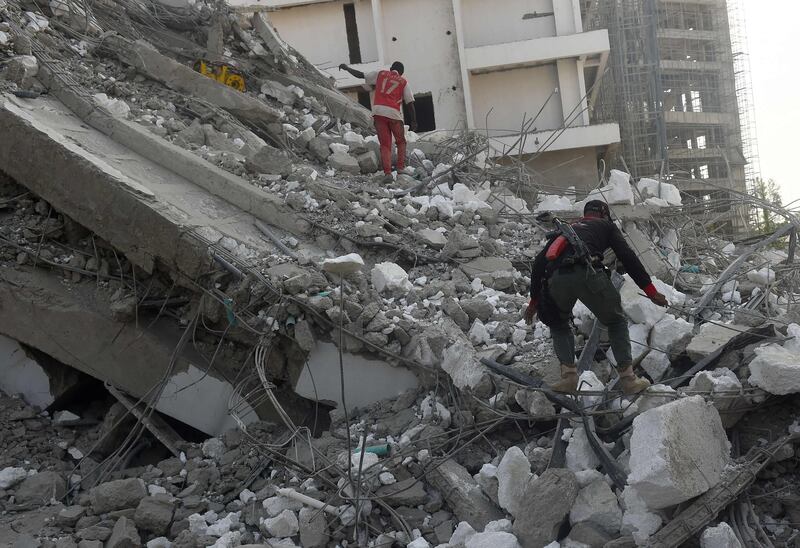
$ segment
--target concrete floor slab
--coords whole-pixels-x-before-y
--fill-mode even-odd
[[[18,182],[49,202],[58,210],[103,238],[147,271],[151,271],[156,260],[191,277],[207,264],[207,247],[191,234],[229,236],[256,252],[272,251],[272,247],[254,226],[254,217],[161,166],[115,142],[102,133],[87,126],[58,101],[44,97],[33,100],[19,99],[7,96],[0,99],[0,157],[0,167]]]

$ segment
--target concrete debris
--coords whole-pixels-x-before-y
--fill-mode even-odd
[[[501,507],[509,512],[512,516],[519,517],[523,512],[527,511],[526,496],[529,483],[535,479],[531,471],[531,464],[521,449],[517,447],[512,447],[506,451],[497,469],[496,475],[498,482],[498,501]]]
[[[399,265],[389,262],[383,262],[375,265],[371,272],[371,277],[372,283],[376,290],[381,293],[396,294],[405,294],[413,287],[409,281],[408,274]]]
[[[583,522],[590,522],[598,526],[611,535],[616,535],[620,530],[622,518],[622,513],[616,497],[604,479],[599,479],[580,489],[569,515],[570,522],[574,525]]]
[[[769,344],[755,349],[756,357],[749,363],[750,375],[748,381],[751,385],[756,386],[772,394],[783,395],[800,392],[800,361],[798,361],[798,354],[776,344]]]
[[[692,339],[686,349],[689,356],[692,360],[697,361],[707,356],[723,346],[735,336],[739,333],[748,329],[744,326],[734,325],[724,325],[716,323],[707,323],[702,325],[697,333]]]
[[[716,484],[730,459],[730,445],[716,409],[705,402],[701,396],[691,396],[647,411],[634,419],[630,446],[631,450],[629,483],[651,509],[661,509],[683,502],[705,492]]]
[[[742,548],[742,545],[732,528],[727,523],[723,521],[716,526],[707,528],[702,534],[700,538],[701,548]]]
[[[343,546],[366,534],[366,544],[456,548],[602,545],[629,534],[641,545],[673,514],[657,512],[705,492],[717,482],[730,457],[725,427],[759,413],[753,404],[800,391],[792,249],[764,236],[751,251],[707,231],[681,186],[612,170],[600,189],[556,189],[511,157],[493,158],[485,134],[470,132],[408,133],[407,169],[384,177],[371,115],[279,36],[266,13],[249,14],[220,5],[166,0],[154,4],[82,3],[52,0],[43,14],[0,0],[0,209],[0,390],[0,441],[0,530],[47,512],[39,527],[12,539],[16,546],[191,548],[195,546]],[[588,199],[605,199],[671,307],[658,307],[627,277],[620,294],[636,359],[656,384],[635,398],[621,397],[606,336],[582,360],[581,396],[569,399],[545,390],[559,377],[547,326],[521,319],[529,298],[529,264],[547,240],[548,221],[527,222],[531,210],[577,219]],[[759,481],[762,495],[753,502],[767,533],[788,545],[794,533],[793,503],[781,494],[796,470],[794,447],[786,445]],[[576,303],[577,353],[586,346],[596,321],[585,306]],[[207,51],[203,75],[175,51]],[[628,487],[617,495],[609,485],[615,466],[628,475]],[[721,524],[701,537],[718,545],[728,532]],[[715,352],[738,335],[736,347],[716,357]],[[560,416],[560,440],[551,433]]]
[[[544,546],[558,537],[559,530],[570,512],[578,493],[578,484],[573,472],[563,469],[550,469],[527,485],[525,497],[527,506],[514,522],[513,531],[522,546],[526,547]]]

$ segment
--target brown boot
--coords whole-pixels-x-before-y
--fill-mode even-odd
[[[630,395],[639,393],[647,389],[651,384],[647,379],[635,376],[632,365],[625,366],[621,366],[618,371],[623,392],[626,395]]]
[[[551,389],[556,392],[569,393],[574,393],[577,391],[578,381],[577,367],[573,364],[561,364],[561,380],[551,385]]]

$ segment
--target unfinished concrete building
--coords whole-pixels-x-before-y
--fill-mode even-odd
[[[497,3],[474,0],[373,0],[343,1],[231,0],[231,4],[244,11],[265,8],[280,36],[336,81],[337,87],[369,108],[371,96],[362,81],[337,68],[341,62],[366,72],[388,67],[395,59],[405,62],[406,75],[415,93],[420,132],[476,129],[490,137],[492,155],[499,157],[509,154],[520,155],[539,182],[553,186],[553,193],[573,186],[585,192],[597,185],[597,162],[619,143],[619,129],[615,119],[597,121],[590,116],[594,75],[602,74],[609,54],[608,32],[600,27],[584,33],[579,4],[570,0],[516,0]]]
[[[614,0],[602,2],[584,2],[584,16],[587,29],[609,28],[611,47],[610,72],[606,75],[594,115],[599,119],[610,119],[620,122],[624,163],[634,176],[660,178],[675,182],[696,212],[706,215],[716,228],[729,232],[740,232],[748,229],[748,211],[731,191],[747,193],[758,174],[757,153],[753,123],[747,59],[741,8],[737,0]]]

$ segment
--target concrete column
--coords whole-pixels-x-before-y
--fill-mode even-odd
[[[589,125],[589,117],[587,109],[587,102],[585,96],[585,85],[583,77],[583,62],[572,59],[561,59],[556,62],[559,82],[559,95],[562,107],[564,123],[571,127]]]
[[[471,129],[475,128],[474,115],[471,94],[471,88],[470,75],[465,63],[465,42],[462,13],[462,4],[461,0],[452,0],[459,60],[464,100],[467,127]]]
[[[582,26],[580,12],[580,8],[578,0],[553,0],[553,9],[556,27],[556,36],[563,36],[570,35],[582,32]]]
[[[373,20],[376,36],[376,47],[378,58],[379,65],[386,66],[384,24],[381,0],[371,0]]]

